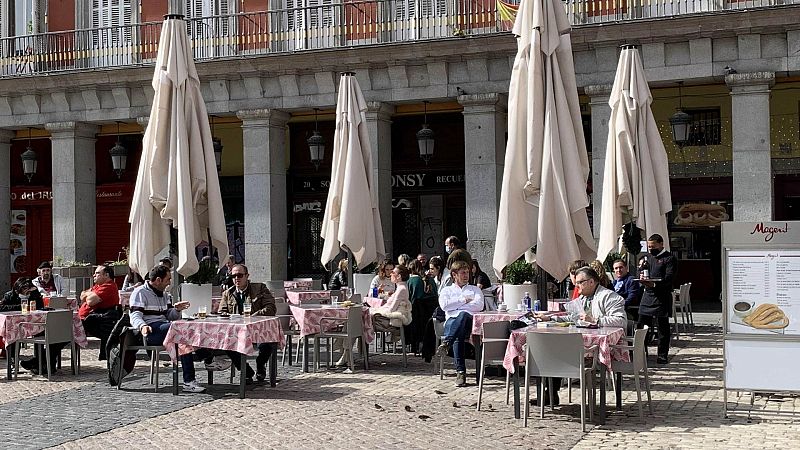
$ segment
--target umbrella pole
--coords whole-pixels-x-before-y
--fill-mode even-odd
[[[349,248],[345,247],[347,254],[348,266],[347,279],[348,286],[350,289],[352,293],[354,288],[353,282],[354,278],[354,274],[353,272],[354,268],[353,255]]]

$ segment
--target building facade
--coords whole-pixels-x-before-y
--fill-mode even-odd
[[[169,7],[185,13],[213,131],[223,144],[221,180],[232,247],[257,279],[276,280],[302,275],[321,275],[319,230],[329,179],[337,83],[340,71],[354,71],[370,104],[367,116],[387,250],[391,253],[443,253],[443,237],[454,234],[466,239],[468,248],[488,269],[493,253],[507,129],[507,91],[516,48],[510,29],[515,5],[498,0],[267,1],[200,0],[171,2]],[[800,1],[730,1],[648,2],[580,0],[564,2],[571,21],[576,72],[593,172],[587,191],[594,201],[590,218],[598,218],[609,110],[608,99],[621,44],[638,44],[654,97],[653,110],[668,152],[675,210],[690,203],[715,203],[736,221],[800,218],[800,116],[800,29],[796,22]],[[10,261],[0,260],[0,272],[31,275],[39,261],[59,257],[69,260],[101,261],[118,259],[128,240],[127,215],[153,91],[150,85],[162,17],[169,5],[155,0],[0,1],[0,208],[13,212],[0,217],[0,250],[9,241]],[[706,274],[719,271],[719,227],[712,224],[686,222],[670,216],[673,247],[684,261],[682,276],[707,296],[720,290]],[[673,146],[668,119],[678,107],[692,115],[691,141],[684,147]],[[427,162],[419,157],[415,135],[425,121],[436,134],[435,152]],[[318,168],[311,160],[306,140],[317,129],[329,144]],[[111,168],[110,150],[118,140],[128,150],[127,169],[118,176]],[[27,180],[20,157],[29,146],[37,155],[37,173]]]

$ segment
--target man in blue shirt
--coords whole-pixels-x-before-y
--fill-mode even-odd
[[[629,320],[638,321],[638,307],[642,292],[642,287],[638,280],[634,279],[629,273],[627,265],[624,261],[618,259],[613,262],[613,270],[615,279],[613,287],[615,292],[625,299],[625,309]]]

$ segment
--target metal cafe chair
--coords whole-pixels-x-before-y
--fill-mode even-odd
[[[19,371],[19,355],[21,343],[28,343],[44,346],[44,360],[47,370],[47,377],[49,382],[52,375],[52,366],[50,360],[50,346],[54,344],[65,343],[69,343],[71,352],[71,363],[72,373],[76,374],[76,355],[77,355],[73,332],[73,312],[70,310],[62,311],[50,311],[46,313],[45,322],[44,321],[45,329],[44,336],[37,336],[25,337],[18,340],[15,351],[15,364],[14,377],[16,378]],[[41,323],[33,322],[23,322],[19,323],[20,329],[25,325],[41,325]],[[41,363],[42,358],[38,359]]]

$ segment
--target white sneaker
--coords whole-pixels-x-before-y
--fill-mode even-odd
[[[205,369],[208,371],[220,371],[229,369],[231,365],[231,361],[227,358],[220,356],[214,356],[212,363],[205,363]]]
[[[206,391],[206,387],[200,386],[196,380],[189,382],[184,382],[182,388],[183,392],[194,393],[202,393]]]

